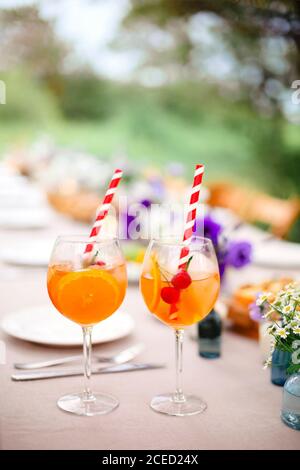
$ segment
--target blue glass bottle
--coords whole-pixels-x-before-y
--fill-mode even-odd
[[[284,423],[293,429],[300,430],[300,373],[297,373],[290,376],[287,380],[284,385],[283,397],[283,401],[281,414],[281,418]]]
[[[283,386],[287,378],[287,369],[289,365],[291,358],[291,354],[288,352],[280,350],[275,348],[272,355],[271,378],[272,383],[279,386]]]
[[[220,357],[221,353],[221,343],[222,325],[222,321],[220,315],[213,309],[209,315],[205,319],[198,323],[198,340],[199,354],[200,356],[208,359],[212,359]]]

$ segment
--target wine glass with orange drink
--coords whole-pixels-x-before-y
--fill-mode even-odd
[[[185,247],[184,243],[174,239],[160,239],[151,241],[145,256],[140,282],[140,289],[148,309],[161,321],[174,330],[176,341],[176,389],[174,393],[161,394],[152,399],[151,407],[156,411],[172,415],[181,416],[197,414],[206,409],[206,405],[199,397],[183,394],[181,381],[182,365],[182,352],[184,329],[189,326],[200,321],[208,315],[215,303],[219,293],[220,281],[217,261],[213,246],[208,238],[195,237],[190,241],[186,265],[178,268],[180,254]]]
[[[202,412],[206,407],[206,403],[196,396],[183,394],[181,381],[182,369],[182,352],[184,332],[184,328],[200,321],[208,315],[217,300],[220,287],[220,281],[217,258],[211,241],[207,238],[194,236],[194,230],[204,169],[204,165],[198,163],[195,167],[194,176],[182,240],[174,239],[160,239],[151,241],[145,256],[140,283],[141,291],[148,309],[158,318],[175,331],[176,345],[176,389],[174,393],[161,394],[152,399],[151,406],[155,411],[171,415],[180,416],[192,415]]]
[[[107,413],[117,407],[119,402],[115,397],[91,390],[90,382],[91,374],[91,356],[92,342],[91,338],[93,326],[111,316],[119,307],[124,299],[127,283],[127,279],[125,262],[117,239],[108,239],[93,241],[92,250],[87,253],[86,247],[90,245],[90,237],[80,236],[58,237],[54,246],[49,265],[47,280],[48,293],[53,304],[60,313],[82,327],[83,339],[85,388],[83,392],[66,395],[58,399],[58,406],[65,411],[71,412],[76,414],[90,416]]]

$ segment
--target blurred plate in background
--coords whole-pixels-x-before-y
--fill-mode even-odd
[[[11,186],[7,188],[0,187],[0,208],[2,209],[14,208],[18,209],[23,208],[31,208],[35,210],[37,208],[41,208],[45,207],[46,203],[46,198],[44,194],[34,188],[29,187],[21,188],[15,188]],[[0,186],[1,184],[1,178],[0,180]]]
[[[295,269],[300,268],[300,244],[299,244],[276,239],[258,243],[254,245],[253,259],[253,263],[257,265],[273,268],[280,268]]]
[[[82,346],[82,334],[81,327],[63,316],[50,304],[25,309],[6,315],[1,322],[1,326],[5,333],[16,338],[31,342],[53,346]],[[93,329],[93,344],[103,343],[119,339],[128,335],[134,330],[134,321],[130,315],[120,310],[113,315],[97,325]]]
[[[20,266],[47,267],[51,253],[52,248],[54,240],[38,240],[35,242],[19,243],[18,245],[14,246],[5,247],[0,250],[0,257],[2,261],[8,264]]]
[[[37,229],[46,227],[50,224],[51,213],[49,210],[41,208],[30,208],[32,209],[25,208],[21,210],[19,209],[0,209],[0,227],[2,228],[18,230],[29,229]]]

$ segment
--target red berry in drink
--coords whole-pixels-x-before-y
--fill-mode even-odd
[[[177,289],[186,289],[191,284],[192,280],[188,272],[184,270],[180,270],[176,275],[174,275],[171,281],[172,285]]]
[[[102,267],[106,265],[107,264],[103,261],[98,261],[90,265],[90,268],[93,269],[99,269],[104,268]]]
[[[100,260],[95,263],[95,264],[99,266],[104,266],[107,264],[103,261]]]
[[[175,304],[179,299],[179,292],[176,288],[172,287],[163,287],[161,291],[161,297],[163,301],[169,304]]]

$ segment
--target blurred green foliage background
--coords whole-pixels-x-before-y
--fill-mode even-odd
[[[42,133],[48,133],[59,145],[86,150],[108,158],[118,152],[124,152],[132,159],[160,165],[170,161],[182,161],[191,170],[194,163],[202,161],[209,166],[209,179],[228,179],[262,188],[275,195],[287,197],[299,194],[300,182],[300,139],[299,124],[287,119],[278,108],[275,99],[270,99],[271,110],[263,112],[254,104],[253,91],[247,89],[238,94],[223,92],[222,84],[200,78],[194,73],[186,73],[182,78],[153,87],[147,87],[135,81],[126,83],[101,77],[87,67],[70,72],[63,71],[61,65],[65,53],[63,44],[55,36],[52,25],[40,17],[37,8],[25,8],[3,11],[0,17],[1,32],[10,31],[17,24],[20,32],[11,48],[19,52],[18,45],[22,44],[20,56],[0,71],[0,78],[5,81],[7,88],[7,105],[0,107],[0,151],[3,152],[13,145],[30,142]],[[129,33],[133,32],[132,24],[136,25],[142,19],[143,24],[154,24],[158,21],[164,29],[180,20],[184,24],[187,15],[192,15],[202,10],[209,11],[209,2],[186,2],[186,10],[181,10],[182,2],[143,2],[148,8],[141,9],[138,1],[125,20]],[[253,31],[250,19],[259,17],[260,12],[246,10],[245,16],[238,16],[238,29],[234,29],[230,40],[238,38],[236,49],[247,46],[247,51],[257,54],[257,40],[269,32],[265,29]],[[177,48],[177,56],[172,49],[172,62],[181,63],[189,70],[188,58],[192,47],[183,35]],[[227,21],[234,9],[221,1],[218,12]],[[281,79],[287,82],[297,76],[297,66]],[[157,50],[155,57],[149,55],[151,65],[162,60]],[[264,72],[264,79],[268,81],[273,74]],[[28,27],[32,36],[28,39]],[[12,54],[8,47],[6,54]],[[134,35],[132,40],[139,42]],[[170,57],[163,60],[166,64]]]

